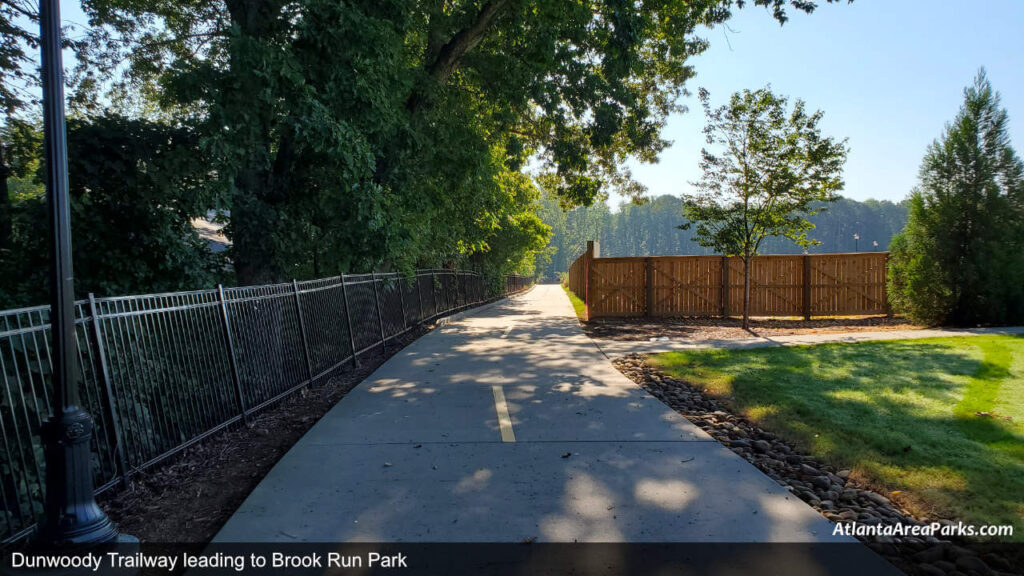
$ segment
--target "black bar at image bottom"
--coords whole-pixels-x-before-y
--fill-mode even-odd
[[[192,574],[199,575],[248,574],[380,574],[427,575],[469,574],[490,576],[519,575],[671,575],[798,574],[895,576],[901,572],[861,544],[731,543],[522,543],[228,543],[203,545],[187,544],[122,544],[76,552],[51,552],[26,546],[4,550],[2,571],[6,574],[40,574],[45,573],[130,575],[137,574]]]

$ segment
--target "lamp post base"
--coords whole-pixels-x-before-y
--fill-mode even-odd
[[[94,495],[90,443],[93,427],[92,417],[78,406],[69,406],[45,422],[41,430],[47,469],[46,484],[45,515],[41,522],[35,539],[37,544],[66,547],[76,547],[118,542],[118,529],[97,504]]]

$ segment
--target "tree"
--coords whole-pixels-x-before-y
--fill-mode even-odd
[[[39,110],[33,108],[39,103],[38,90],[42,83],[35,56],[38,51],[39,20],[38,3],[30,0],[4,0],[0,5],[0,251],[9,250],[14,240],[14,210],[8,178],[24,178],[18,166],[18,146],[24,143],[16,138],[23,134],[26,125],[38,122]],[[77,103],[81,97],[81,91],[77,89],[88,82],[80,77],[67,80],[72,103]],[[65,27],[62,39],[64,48],[72,50],[77,54],[84,46],[68,34],[69,25]]]
[[[13,239],[13,214],[7,179],[16,174],[10,163],[9,142],[7,125],[25,105],[26,91],[22,86],[31,85],[33,71],[29,66],[30,59],[27,51],[37,42],[31,33],[19,25],[19,20],[27,20],[31,22],[35,17],[35,13],[29,3],[14,0],[0,4],[0,112],[5,121],[0,132],[0,258],[3,252],[10,249]]]
[[[535,156],[558,183],[554,191],[566,207],[589,204],[610,187],[635,196],[643,191],[620,167],[629,156],[652,162],[666,145],[659,133],[692,71],[686,60],[707,46],[694,32],[699,26],[723,22],[742,0],[675,1],[458,0],[453,2],[402,0],[196,0],[184,4],[167,0],[92,0],[86,4],[93,23],[95,69],[127,73],[115,83],[123,92],[148,94],[164,111],[173,111],[202,128],[205,146],[216,153],[217,171],[229,186],[234,265],[241,284],[275,279],[310,262],[333,271],[486,257],[490,228],[480,222],[513,222],[532,205],[512,203],[501,183]],[[783,22],[787,6],[811,12],[816,4],[805,0],[753,0]]]
[[[90,292],[110,296],[128,293],[171,291],[209,287],[220,280],[224,264],[197,235],[190,220],[205,213],[216,201],[207,194],[216,189],[208,182],[214,179],[192,130],[147,121],[108,116],[68,122],[69,179],[76,291],[81,295]],[[41,134],[37,126],[14,122],[5,131],[13,150],[12,164],[16,177],[12,188],[14,231],[11,250],[0,252],[0,308],[36,304],[45,300],[49,235],[39,233],[47,227],[45,194],[38,180]]]
[[[922,161],[918,185],[911,194],[909,218],[905,229],[894,242],[890,263],[890,297],[895,308],[917,321],[932,324],[966,325],[1010,323],[1024,321],[1024,166],[1011,145],[1008,133],[1008,114],[1000,105],[1000,100],[982,68],[972,84],[964,90],[964,102],[952,123],[947,125],[942,136],[930,145]]]
[[[726,255],[740,257],[744,264],[743,327],[749,328],[750,265],[765,238],[776,236],[784,237],[804,247],[814,244],[806,232],[814,227],[807,216],[823,209],[822,203],[832,201],[843,185],[841,173],[848,151],[846,140],[838,141],[821,135],[818,125],[823,115],[821,111],[807,113],[805,103],[799,99],[789,110],[787,98],[776,95],[768,87],[754,91],[747,90],[733,94],[727,105],[712,108],[707,90],[699,93],[708,121],[704,131],[708,144],[720,147],[719,153],[702,148],[702,181],[693,184],[699,192],[686,197],[684,213],[690,222],[681,226],[685,229],[696,223],[696,240],[703,246],[714,248]]]

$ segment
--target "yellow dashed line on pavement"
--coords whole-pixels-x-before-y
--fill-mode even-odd
[[[515,442],[515,437],[510,416],[502,387],[499,385],[493,385],[492,390],[501,436],[502,442]]]

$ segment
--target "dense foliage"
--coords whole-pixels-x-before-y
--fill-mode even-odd
[[[597,202],[589,207],[580,207],[567,212],[560,210],[556,200],[545,195],[542,199],[541,218],[553,229],[549,251],[538,259],[538,271],[544,279],[557,279],[584,250],[586,240],[599,240],[602,256],[631,256],[712,254],[716,252],[693,241],[693,229],[682,230],[677,227],[684,223],[682,197],[669,195],[657,196],[642,204],[624,203],[613,211],[606,202]],[[840,198],[826,206],[814,206],[823,209],[807,218],[814,226],[806,235],[817,244],[807,247],[809,253],[872,251],[887,251],[892,236],[902,230],[907,220],[906,202],[896,203],[874,200],[858,201],[846,198]],[[770,237],[763,240],[760,251],[767,254],[802,254],[802,248],[786,238]]]
[[[918,186],[911,195],[909,217],[905,231],[894,239],[890,264],[890,296],[896,308],[918,321],[934,324],[974,325],[1024,322],[1024,166],[1012,147],[1008,135],[1008,114],[1000,106],[1000,99],[982,70],[964,94],[964,102],[958,114],[939,139],[930,145],[921,166]]]
[[[707,47],[697,30],[723,22],[746,3],[766,8],[782,23],[789,8],[811,12],[816,3],[803,0],[704,0],[698,2],[599,0],[462,0],[451,2],[404,0],[82,0],[90,28],[71,45],[79,60],[69,86],[71,110],[85,125],[112,113],[189,134],[191,184],[183,191],[165,190],[169,205],[179,203],[198,213],[215,209],[226,215],[232,248],[228,256],[240,284],[359,271],[451,265],[475,268],[496,277],[511,271],[530,272],[550,233],[538,216],[538,173],[563,208],[589,204],[613,190],[635,198],[644,191],[621,166],[627,157],[651,162],[667,144],[659,133],[693,72],[687,60]],[[0,60],[6,78],[23,73],[33,34],[31,6],[18,4],[20,12],[0,11],[0,24],[29,31],[11,41],[13,59]],[[180,232],[175,221],[140,217],[131,234],[164,239]],[[130,291],[154,290],[166,270],[156,269],[133,275]],[[192,271],[208,271],[209,254],[198,254],[192,263],[174,262]],[[99,286],[99,270],[79,266],[82,285]],[[180,275],[186,281],[206,280],[206,272]],[[145,265],[167,265],[151,254]],[[172,185],[173,179],[162,175],[154,184]],[[0,225],[9,210],[0,202]]]
[[[210,252],[191,226],[191,218],[205,212],[205,192],[211,189],[194,131],[119,117],[99,117],[87,122],[69,121],[68,141],[74,265],[77,275],[76,288],[80,297],[91,291],[103,295],[118,295],[144,288],[150,291],[169,291],[213,286],[223,275],[224,262]],[[22,131],[8,140],[23,143],[24,153],[11,156],[20,178],[14,179],[11,249],[0,252],[0,303],[9,305],[45,303],[49,257],[46,204],[43,188],[35,182],[41,136],[29,126],[21,125]]]

